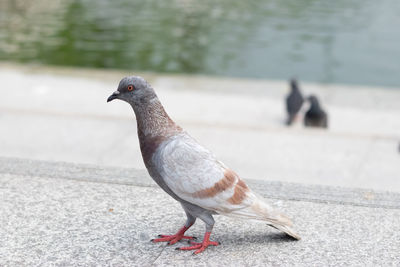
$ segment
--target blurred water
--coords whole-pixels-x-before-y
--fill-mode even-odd
[[[191,73],[263,78],[284,79],[294,76],[304,80],[332,83],[352,83],[374,85],[400,86],[400,0],[295,0],[245,0],[221,0],[217,1],[171,0],[156,1],[152,0],[30,0],[0,0],[0,60],[7,60],[71,66],[80,66]]]

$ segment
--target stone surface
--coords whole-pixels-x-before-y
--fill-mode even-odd
[[[158,188],[142,183],[146,178],[141,176],[141,171],[133,171],[128,184],[122,182],[126,169],[110,169],[58,163],[16,160],[2,158],[0,173],[0,203],[0,266],[122,266],[180,265],[219,266],[339,266],[396,266],[400,264],[400,210],[398,206],[390,208],[344,203],[338,191],[334,203],[321,203],[319,199],[309,200],[281,197],[267,200],[293,218],[297,229],[302,237],[302,241],[291,241],[275,230],[259,222],[244,221],[217,216],[212,238],[222,242],[221,246],[208,249],[202,254],[195,256],[190,252],[176,251],[175,247],[186,245],[182,243],[171,246],[163,244],[154,244],[148,241],[159,233],[167,234],[175,232],[184,222],[184,213],[179,204]],[[199,220],[189,232],[202,238],[205,225]],[[320,192],[337,192],[339,188],[327,187]],[[32,173],[38,166],[42,171],[36,176]],[[282,183],[286,195],[291,195],[290,190]],[[109,177],[108,173],[114,173],[117,178]],[[392,197],[399,198],[398,194],[393,193]],[[359,190],[354,190],[354,195],[358,194]]]

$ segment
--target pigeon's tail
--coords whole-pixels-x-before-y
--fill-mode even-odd
[[[257,199],[254,203],[251,208],[260,216],[259,219],[267,221],[269,225],[279,230],[284,232],[291,237],[297,240],[300,240],[301,238],[294,230],[292,227],[293,225],[292,221],[285,215],[275,210],[267,204],[261,199]]]
[[[296,114],[289,114],[288,119],[287,117],[286,125],[290,126],[291,125],[292,125],[296,118]]]
[[[271,224],[269,225],[279,230],[284,232],[289,236],[296,240],[300,240],[301,238],[291,227],[287,226],[279,225],[275,224]]]
[[[254,196],[252,204],[245,208],[244,209],[240,209],[233,211],[225,215],[236,217],[266,221],[268,225],[273,227],[279,230],[284,232],[291,237],[297,240],[301,239],[299,235],[296,233],[292,227],[293,225],[292,221],[285,215],[275,210],[270,206],[264,202],[262,198]]]

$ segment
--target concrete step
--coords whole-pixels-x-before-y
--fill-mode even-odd
[[[191,252],[175,251],[176,247],[188,245],[184,242],[171,246],[150,243],[150,239],[161,233],[166,234],[174,233],[184,222],[184,213],[179,204],[157,187],[139,170],[100,167],[77,164],[48,162],[5,158],[0,158],[0,237],[0,266],[45,266],[62,265],[73,266],[84,265],[107,266],[111,265],[124,266],[181,265],[234,266],[308,266],[316,264],[326,266],[396,266],[400,264],[398,249],[400,245],[400,194],[319,186],[319,187],[281,183],[268,183],[264,181],[249,181],[249,185],[258,193],[267,197],[268,202],[291,217],[303,240],[295,242],[288,240],[285,236],[261,222],[246,221],[217,216],[211,239],[222,242],[220,246],[210,248],[200,255],[193,256]],[[204,225],[199,219],[189,232],[201,238],[204,233]]]

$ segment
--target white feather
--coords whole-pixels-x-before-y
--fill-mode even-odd
[[[194,197],[193,193],[212,187],[223,178],[227,168],[222,162],[218,161],[214,155],[195,141],[195,140],[184,132],[171,138],[162,143],[153,156],[153,160],[156,166],[159,166],[159,172],[170,189],[181,198],[189,202],[204,208],[219,212],[226,212],[240,208],[240,205],[232,205],[227,200],[232,197],[234,193],[234,187],[238,180],[237,176],[232,187],[210,198],[202,198]]]

